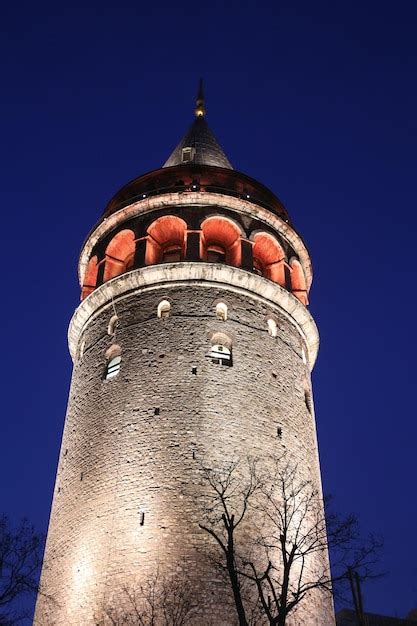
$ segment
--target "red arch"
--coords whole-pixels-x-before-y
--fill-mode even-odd
[[[294,294],[304,305],[308,304],[307,290],[306,286],[306,282],[304,274],[302,267],[300,263],[297,259],[291,259],[290,263],[291,277],[291,289]]]
[[[115,235],[108,245],[105,254],[104,282],[125,272],[133,266],[135,251],[135,236],[133,231],[127,229],[121,231]]]
[[[149,227],[147,231],[148,236],[146,243],[145,264],[150,265],[155,263],[181,261],[185,255],[185,246],[187,226],[186,222],[177,216],[169,215],[163,216],[155,220]]]
[[[274,236],[265,232],[259,232],[254,235],[253,239],[254,243],[253,248],[254,267],[259,271],[267,278],[285,287],[285,254],[280,244]]]
[[[214,216],[206,219],[201,225],[202,232],[200,256],[204,261],[216,260],[216,256],[220,260],[224,257],[224,262],[237,267],[241,267],[241,232],[238,226],[230,220],[226,218],[218,216]]]
[[[81,295],[81,300],[88,296],[96,288],[98,271],[98,256],[94,256],[90,258],[87,266],[84,277]]]

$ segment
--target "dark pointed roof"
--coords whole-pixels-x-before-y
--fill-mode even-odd
[[[163,167],[167,167],[193,163],[199,165],[204,165],[215,166],[230,169],[234,169],[208,125],[204,118],[205,114],[204,99],[202,81],[200,82],[195,111],[196,118],[186,134],[174,150],[166,162]],[[184,152],[184,148],[191,148],[192,150]]]

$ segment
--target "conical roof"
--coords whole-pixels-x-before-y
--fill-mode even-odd
[[[188,131],[174,150],[166,162],[163,167],[167,167],[193,163],[199,165],[204,165],[215,166],[229,169],[233,169],[231,164],[208,125],[204,117],[205,113],[203,92],[201,80],[195,108],[196,118]]]

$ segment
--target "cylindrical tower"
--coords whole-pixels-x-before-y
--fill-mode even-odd
[[[35,623],[41,625],[88,625],[97,623],[97,614],[107,602],[117,602],[117,590],[127,583],[184,571],[194,582],[200,606],[192,624],[235,624],[234,608],[228,609],[229,590],[200,554],[210,539],[199,527],[201,512],[198,502],[199,462],[213,468],[234,459],[263,458],[288,450],[307,477],[320,487],[320,474],[310,378],[318,347],[318,332],[306,304],[313,273],[307,248],[292,226],[283,204],[262,184],[234,170],[206,124],[203,98],[200,92],[193,125],[162,168],[135,179],[120,190],[106,207],[103,217],[87,237],[78,262],[82,298],[69,327],[69,344],[74,367],[52,508]],[[334,623],[331,599],[315,594],[297,614],[298,624],[327,626]]]

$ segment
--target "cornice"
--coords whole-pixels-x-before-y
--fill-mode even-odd
[[[271,306],[286,317],[297,329],[306,344],[310,369],[314,367],[319,345],[319,337],[317,328],[313,318],[306,307],[294,296],[278,284],[250,272],[227,265],[201,262],[182,262],[154,265],[127,272],[104,283],[83,300],[76,310],[70,323],[68,335],[70,353],[74,361],[77,352],[78,342],[88,323],[95,317],[121,299],[152,290],[158,290],[168,287],[197,285],[206,288],[215,287],[230,292],[242,294]]]

